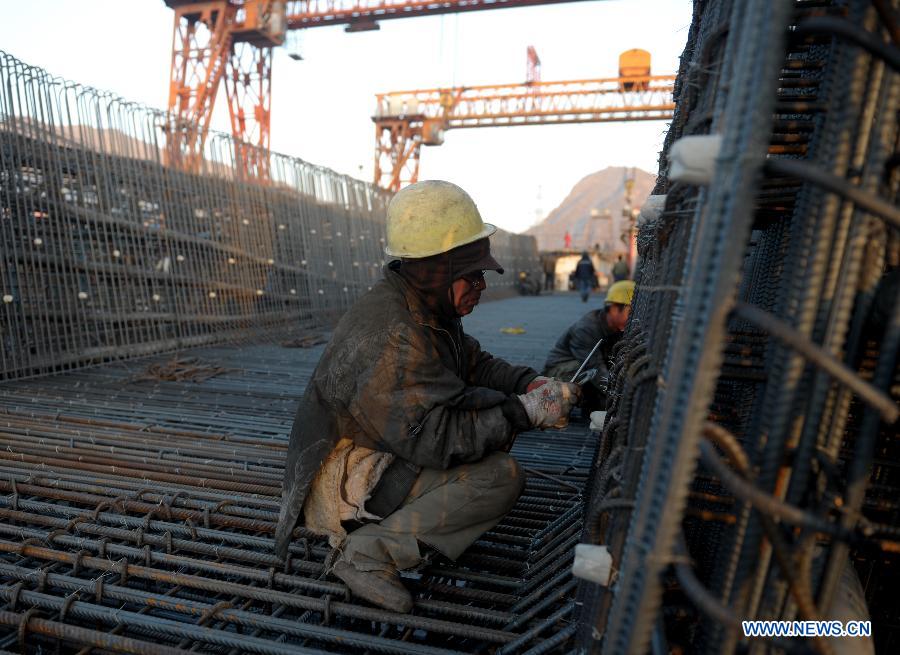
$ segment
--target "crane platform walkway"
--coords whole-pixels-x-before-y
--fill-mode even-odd
[[[368,652],[395,653],[554,652],[574,634],[574,581],[570,573],[572,551],[581,534],[583,491],[596,441],[583,423],[561,430],[520,434],[512,452],[529,473],[525,492],[512,512],[456,562],[438,559],[404,579],[417,598],[413,614],[400,616],[355,600],[328,569],[334,555],[324,540],[298,528],[287,563],[273,556],[272,537],[276,525],[286,444],[297,402],[322,351],[327,333],[291,343],[265,342],[200,348],[0,384],[0,593],[12,618],[0,619],[0,651],[14,647],[25,630],[29,645],[65,643],[67,652],[85,646],[161,653],[173,648],[213,652]],[[600,299],[585,304],[573,293],[489,301],[465,319],[465,329],[498,357],[538,368],[558,335]],[[19,612],[36,610],[23,625]]]

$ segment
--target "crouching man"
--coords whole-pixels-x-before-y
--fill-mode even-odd
[[[398,571],[415,567],[422,561],[421,543],[455,560],[482,534],[496,525],[515,503],[525,483],[521,468],[508,453],[517,432],[535,427],[551,427],[566,416],[580,395],[578,386],[538,376],[531,368],[511,365],[482,351],[477,341],[463,332],[460,318],[474,311],[486,286],[485,270],[504,271],[490,253],[489,237],[497,228],[484,223],[473,201],[461,188],[447,182],[427,181],[408,186],[395,195],[388,208],[386,253],[394,259],[384,268],[384,277],[343,316],[317,365],[300,404],[291,432],[275,551],[285,558],[294,528],[299,524],[328,538],[341,551],[332,571],[359,597],[396,612],[410,612],[414,601],[399,579]]]
[[[582,407],[589,411],[606,408],[606,385],[609,374],[608,363],[611,359],[613,346],[620,340],[628,321],[635,285],[632,280],[621,280],[611,285],[607,292],[602,309],[593,310],[584,315],[564,332],[548,355],[542,375],[568,380],[585,363],[584,369],[594,370],[595,377],[583,387],[584,394]],[[593,350],[599,341],[600,347]],[[590,354],[590,361],[584,362]]]

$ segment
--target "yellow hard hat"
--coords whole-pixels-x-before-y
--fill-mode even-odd
[[[390,256],[408,258],[422,258],[445,252],[490,236],[497,230],[495,226],[484,223],[474,202],[464,190],[448,181],[430,180],[409,185],[396,193],[389,204],[387,212],[386,241],[385,253]]]
[[[633,280],[621,280],[614,283],[608,288],[605,300],[605,303],[615,303],[625,305],[630,305],[634,294],[635,284]]]

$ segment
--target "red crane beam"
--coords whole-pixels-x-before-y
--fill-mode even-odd
[[[580,0],[421,0],[417,1],[405,0],[288,0],[286,15],[287,27],[291,29],[343,24],[351,25],[350,31],[357,31],[363,29],[378,29],[376,21],[399,18],[456,13],[512,7],[523,7],[576,1]]]
[[[675,76],[652,76],[647,75],[602,79],[494,85],[390,92],[376,95],[376,128],[375,183],[396,192],[402,185],[417,181],[421,145],[441,145],[445,130],[502,126],[660,120],[671,119],[674,111],[673,91]]]

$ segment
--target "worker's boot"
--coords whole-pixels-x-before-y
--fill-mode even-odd
[[[413,607],[413,600],[411,595],[401,582],[396,570],[361,571],[348,562],[340,560],[335,563],[333,570],[334,575],[343,581],[355,595],[385,609],[400,613],[409,613]]]

